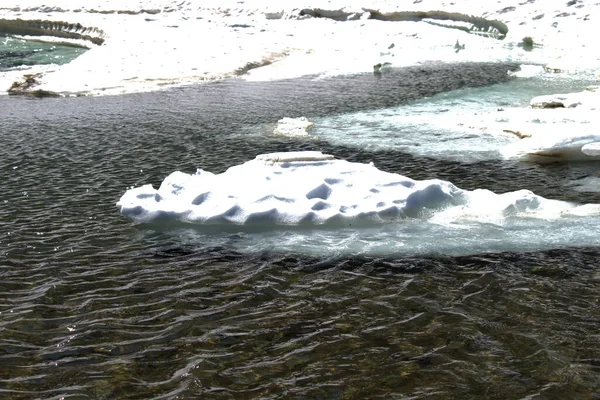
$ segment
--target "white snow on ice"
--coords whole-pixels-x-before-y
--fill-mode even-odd
[[[117,204],[123,215],[139,223],[149,223],[167,226],[177,223],[194,226],[198,235],[228,232],[252,232],[255,241],[245,246],[294,251],[331,252],[327,245],[336,245],[335,252],[365,253],[432,252],[468,253],[474,251],[509,250],[574,244],[598,244],[600,240],[588,230],[580,230],[585,224],[600,225],[600,205],[582,205],[542,198],[527,190],[498,194],[485,190],[466,191],[442,180],[414,180],[401,175],[382,171],[371,164],[353,163],[317,152],[292,152],[261,155],[241,165],[233,166],[220,175],[201,170],[193,174],[174,172],[165,179],[157,190],[150,185],[128,189]],[[278,232],[282,236],[274,244],[272,235]],[[368,238],[377,238],[375,244]]]
[[[517,158],[541,162],[545,161],[568,160],[596,160],[598,154],[596,145],[600,140],[600,117],[598,113],[600,106],[600,93],[598,86],[591,86],[579,92],[549,95],[535,97],[530,101],[530,108],[508,112],[507,117],[512,119],[510,123],[512,132],[519,132],[523,138],[502,148],[501,153],[508,158]]]

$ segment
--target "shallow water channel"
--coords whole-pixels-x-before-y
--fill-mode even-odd
[[[81,46],[32,40],[25,40],[21,38],[0,35],[0,71],[16,67],[28,66],[44,64],[54,64],[61,65],[69,62],[85,52],[88,49]]]
[[[459,255],[425,246],[396,255],[315,251],[311,243],[296,243],[295,251],[279,247],[287,232],[253,237],[251,233],[200,234],[192,227],[136,226],[120,215],[114,204],[128,187],[151,183],[156,187],[172,171],[194,172],[198,167],[217,173],[267,152],[293,150],[319,150],[355,162],[373,162],[380,168],[416,179],[441,178],[466,189],[486,188],[499,193],[526,188],[548,198],[586,203],[600,203],[600,193],[593,189],[600,163],[527,164],[488,156],[461,161],[394,146],[377,146],[370,127],[365,145],[329,138],[302,140],[270,136],[269,131],[279,118],[301,116],[360,135],[349,116],[389,114],[447,96],[464,105],[456,91],[470,91],[484,96],[516,85],[505,74],[512,65],[475,64],[471,65],[432,65],[393,71],[379,80],[369,75],[259,83],[227,81],[148,94],[120,96],[46,99],[0,96],[0,221],[0,397],[18,398],[292,398],[437,398],[441,399],[600,398],[600,246],[559,238],[555,243],[497,251],[490,247]],[[589,190],[575,190],[578,181],[593,179]],[[415,223],[414,230],[426,243],[429,233]],[[580,90],[578,82],[565,84],[564,89]],[[371,240],[350,231],[350,240]],[[556,83],[547,92],[556,93]]]

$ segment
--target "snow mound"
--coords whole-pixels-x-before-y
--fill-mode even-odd
[[[214,174],[200,169],[192,175],[177,171],[168,176],[157,190],[148,185],[127,190],[117,204],[123,215],[137,222],[181,221],[205,225],[253,226],[272,227],[277,225],[294,226],[370,226],[407,220],[424,220],[444,224],[464,220],[500,223],[506,218],[525,216],[529,218],[559,218],[564,214],[598,212],[597,208],[582,210],[570,203],[545,199],[525,190],[498,195],[486,190],[465,191],[446,181],[438,180],[414,180],[401,175],[382,171],[371,164],[352,163],[318,152],[292,152],[260,155],[253,160],[230,168],[222,174]]]

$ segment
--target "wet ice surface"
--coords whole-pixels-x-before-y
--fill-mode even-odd
[[[495,222],[462,221],[452,224],[426,223],[409,219],[401,224],[387,224],[376,227],[364,227],[357,229],[353,227],[339,228],[333,231],[317,227],[309,229],[305,227],[293,229],[282,227],[268,231],[258,231],[238,230],[234,233],[224,229],[200,229],[196,227],[150,225],[145,228],[160,232],[167,237],[175,238],[192,247],[200,243],[226,247],[245,254],[259,252],[284,255],[297,254],[335,260],[351,257],[362,257],[445,256],[479,255],[510,251],[524,252],[584,246],[599,246],[600,240],[590,232],[600,229],[598,218],[575,218],[555,220],[524,219],[514,218],[498,218]]]
[[[595,141],[598,137],[595,131],[598,121],[595,115],[579,108],[566,111],[559,109],[535,110],[529,107],[530,101],[537,96],[561,92],[580,92],[596,80],[583,77],[555,76],[545,74],[529,78],[515,78],[506,83],[480,88],[465,88],[437,94],[396,107],[315,118],[311,134],[313,138],[327,141],[331,143],[374,150],[395,149],[415,155],[467,162],[504,158],[527,158],[527,154],[542,151],[552,154],[560,154],[563,159],[590,159],[581,150],[581,146]],[[268,127],[255,127],[253,134],[269,134]],[[516,135],[521,132],[526,135],[537,135],[536,140],[523,140]]]
[[[338,115],[315,120],[314,136],[339,144],[374,149],[397,149],[416,155],[463,161],[472,161],[499,158],[503,157],[501,150],[506,146],[519,141],[512,131],[517,131],[525,120],[539,130],[548,129],[553,122],[568,123],[570,115],[560,114],[560,110],[527,110],[530,100],[535,96],[564,90],[577,91],[583,90],[592,80],[545,78],[516,78],[507,83],[483,88],[468,88],[439,94],[395,108]],[[591,127],[582,124],[579,129]]]

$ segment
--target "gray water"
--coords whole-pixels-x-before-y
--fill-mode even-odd
[[[599,248],[562,248],[541,252],[505,252],[453,257],[430,253],[391,257],[344,256],[324,258],[273,251],[236,252],[230,244],[244,233],[227,232],[208,243],[199,241],[192,228],[135,225],[121,216],[114,204],[128,187],[151,183],[156,186],[174,169],[193,173],[198,167],[217,173],[268,151],[320,150],[351,161],[374,162],[379,168],[418,179],[442,178],[466,189],[487,188],[499,193],[526,188],[548,198],[600,204],[600,192],[571,191],[571,181],[597,175],[600,163],[540,165],[495,160],[467,163],[412,155],[394,150],[371,150],[314,141],[239,134],[250,126],[270,123],[284,116],[318,117],[397,106],[438,92],[505,82],[507,65],[430,66],[394,71],[379,81],[368,75],[316,81],[306,79],[268,83],[220,82],[158,93],[108,97],[37,99],[2,96],[0,105],[0,397],[15,399],[44,398],[86,399],[217,398],[361,399],[365,398],[572,399],[600,398]]]

